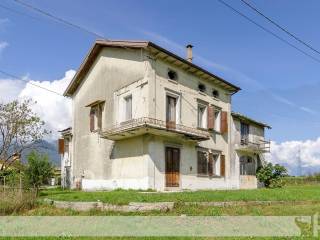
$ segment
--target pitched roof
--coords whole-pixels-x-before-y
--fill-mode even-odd
[[[240,120],[246,121],[252,123],[253,123],[260,126],[265,127],[269,129],[271,129],[271,126],[265,123],[261,122],[258,121],[251,118],[240,113],[233,112],[230,114],[234,117],[239,119]]]
[[[77,88],[80,84],[83,78],[89,70],[99,53],[103,47],[124,48],[133,48],[140,49],[138,48],[148,49],[158,58],[166,58],[167,61],[172,61],[172,63],[184,68],[185,70],[209,80],[211,80],[234,93],[242,89],[204,69],[199,66],[192,63],[183,58],[159,46],[152,42],[148,41],[122,41],[96,40],[93,46],[89,52],[80,66],[76,74],[67,88],[64,93],[64,96],[71,96],[75,92]]]

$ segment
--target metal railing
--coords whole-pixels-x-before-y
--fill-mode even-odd
[[[270,140],[268,141],[259,139],[257,140],[250,141],[249,138],[242,138],[240,142],[240,144],[241,146],[250,148],[265,152],[270,152]]]
[[[207,131],[195,128],[184,126],[186,125],[177,124],[173,122],[169,122],[157,119],[145,117],[134,119],[118,124],[104,130],[100,133],[103,135],[114,135],[144,127],[148,127],[163,130],[170,131],[183,134],[192,137],[204,139],[209,139],[211,135]]]

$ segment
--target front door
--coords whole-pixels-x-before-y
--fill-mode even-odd
[[[165,154],[166,154],[165,159],[165,167],[166,183],[166,187],[179,187],[180,173],[180,149],[176,148],[168,147],[166,147]]]

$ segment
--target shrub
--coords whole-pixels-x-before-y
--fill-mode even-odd
[[[260,167],[257,171],[257,177],[260,182],[264,183],[265,187],[270,188],[277,188],[282,187],[284,183],[282,180],[283,177],[287,176],[287,172],[286,168],[278,164],[273,165],[272,163],[268,163],[266,166],[262,167]]]
[[[28,155],[27,160],[28,158],[28,164],[26,168],[25,173],[27,179],[29,183],[36,191],[36,193],[38,193],[40,186],[47,182],[49,178],[53,176],[54,174],[54,169],[53,165],[49,162],[48,157],[47,155],[43,155],[38,153],[34,151],[33,151]]]

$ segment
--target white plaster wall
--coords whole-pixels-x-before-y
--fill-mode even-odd
[[[132,119],[142,118],[148,116],[148,91],[149,89],[147,85],[148,83],[148,79],[144,78],[129,85],[124,87],[114,93],[114,113],[113,124],[118,125],[122,122],[126,121],[125,116],[125,98],[128,96],[132,96]]]
[[[150,163],[149,165],[150,187],[157,190],[162,191],[166,190],[165,183],[165,147],[168,146],[180,148],[180,189],[198,190],[201,189],[234,189],[239,187],[238,181],[232,180],[222,177],[199,177],[197,174],[197,151],[196,144],[191,142],[183,141],[178,139],[174,139],[162,137],[157,137],[155,136],[150,139],[149,145]]]
[[[110,158],[114,145],[113,141],[100,138],[99,134],[90,132],[89,125],[89,108],[84,106],[98,100],[105,100],[102,121],[102,129],[114,124],[114,116],[115,112],[114,101],[114,92],[137,81],[145,79],[148,66],[145,60],[145,53],[141,50],[130,50],[119,48],[104,48],[100,53],[80,86],[72,97],[73,103],[73,160],[73,169],[74,183],[78,180],[84,179],[91,180],[111,179],[114,174],[112,167],[113,162]]]
[[[95,189],[103,189],[126,188],[142,189],[153,188],[159,190],[164,190],[164,145],[169,144],[177,144],[182,147],[181,152],[181,188],[192,189],[209,189],[232,188],[239,185],[239,180],[236,176],[235,164],[230,157],[231,151],[228,143],[231,136],[231,97],[227,92],[211,82],[202,80],[195,76],[160,60],[154,61],[147,57],[144,51],[138,50],[105,48],[100,54],[81,85],[73,96],[73,173],[74,179],[82,179],[82,188],[86,190]],[[179,122],[184,125],[197,128],[197,104],[199,100],[216,106],[228,112],[229,126],[229,133],[223,135],[212,131],[210,140],[198,143],[191,143],[179,138],[164,139],[159,137],[146,135],[116,142],[100,138],[98,134],[89,132],[89,109],[86,105],[97,100],[105,100],[102,123],[102,129],[121,122],[121,99],[127,94],[133,94],[133,118],[148,117],[165,120],[166,116],[166,90],[180,96]],[[226,178],[205,178],[196,176],[197,166],[196,145],[221,152],[226,157]],[[177,84],[167,79],[167,71],[168,67],[177,71],[179,76]],[[197,89],[200,81],[207,86],[207,94],[199,93]],[[220,99],[213,98],[210,94],[213,88],[220,91]]]
[[[240,178],[240,188],[243,189],[256,189],[258,186],[258,182],[256,176],[246,175],[241,175]]]
[[[179,119],[178,123],[190,127],[197,128],[197,110],[199,101],[214,105],[222,110],[228,112],[229,130],[227,134],[222,134],[215,132],[211,132],[211,137],[208,141],[198,142],[198,146],[218,151],[225,155],[226,163],[226,176],[222,179],[211,179],[209,180],[198,177],[192,172],[181,178],[185,180],[182,186],[189,189],[214,188],[219,185],[222,188],[229,188],[229,184],[225,183],[231,181],[230,173],[231,165],[230,151],[228,142],[231,135],[230,129],[231,121],[231,98],[228,92],[212,82],[203,80],[196,76],[180,69],[158,59],[155,61],[150,60],[150,64],[155,71],[150,74],[149,95],[149,117],[166,121],[166,94],[174,94],[179,96],[178,109]],[[162,189],[164,185],[163,179],[164,165],[164,143],[154,142],[153,141],[150,154],[159,167],[155,173],[156,183],[153,183],[157,189]],[[197,162],[197,158],[195,148],[195,143],[194,146],[184,156],[188,162],[188,169],[192,165],[196,166]],[[177,82],[168,80],[167,73],[169,68],[175,70],[178,74],[178,78]],[[198,88],[198,83],[204,83],[207,88],[207,93],[199,93]],[[211,93],[213,89],[217,89],[220,94],[219,99],[212,97]],[[231,180],[238,186],[239,178]],[[168,139],[174,142],[180,139]],[[181,168],[187,168],[187,165],[182,165]],[[183,152],[187,152],[188,147]],[[194,171],[196,171],[196,167],[193,167]],[[152,173],[150,169],[150,174]]]

